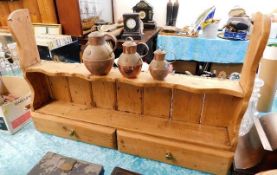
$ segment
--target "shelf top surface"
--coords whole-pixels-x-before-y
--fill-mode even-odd
[[[243,97],[244,95],[243,91],[240,85],[239,81],[226,80],[215,78],[208,78],[196,76],[191,76],[180,74],[169,74],[164,81],[154,80],[151,76],[149,72],[141,72],[136,79],[127,79],[122,76],[117,68],[113,68],[108,75],[104,76],[99,76],[91,75],[89,71],[86,68],[84,64],[76,63],[65,63],[49,61],[41,61],[40,63],[32,66],[27,69],[26,72],[39,72],[45,74],[49,76],[60,76],[77,77],[91,81],[95,80],[116,81],[133,85],[141,87],[149,87],[158,86],[166,88],[171,88],[178,89],[195,93],[216,93],[235,96],[238,97]]]

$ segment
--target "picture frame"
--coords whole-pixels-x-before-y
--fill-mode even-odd
[[[113,4],[113,0],[79,0],[79,3],[81,20],[85,20],[90,18],[97,17],[97,20],[102,20],[109,23],[114,23],[114,15]]]

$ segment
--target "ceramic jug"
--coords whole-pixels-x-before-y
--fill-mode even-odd
[[[143,64],[142,57],[146,56],[149,50],[148,46],[145,43],[141,42],[137,44],[136,43],[131,37],[128,37],[126,41],[122,44],[123,49],[123,53],[120,56],[118,60],[118,66],[121,73],[124,77],[129,78],[136,78],[141,71],[142,65]],[[145,55],[141,55],[137,53],[137,46],[139,45],[143,45],[146,49],[147,51]]]
[[[158,80],[164,80],[165,78],[171,70],[172,68],[171,64],[166,61],[165,60],[166,52],[165,52],[161,50],[156,50],[154,53],[154,58],[151,62],[149,66],[149,70],[151,75],[152,75],[153,79]]]
[[[111,69],[113,65],[115,56],[113,52],[116,48],[117,40],[114,36],[109,34],[105,34],[101,32],[92,32],[92,33],[88,35],[88,45],[85,49],[82,58],[85,65],[88,70],[94,75],[104,75],[108,74]],[[106,42],[107,39],[111,39],[114,43],[114,48],[110,48],[112,47]]]

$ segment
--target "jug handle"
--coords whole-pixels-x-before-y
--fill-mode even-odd
[[[104,35],[105,39],[106,40],[111,39],[113,42],[114,47],[112,48],[114,52],[117,47],[117,40],[115,36],[110,34],[106,34]]]
[[[144,47],[145,47],[147,51],[144,55],[140,55],[142,58],[146,56],[148,54],[149,50],[149,48],[147,44],[143,42],[139,42],[138,45],[144,45]]]

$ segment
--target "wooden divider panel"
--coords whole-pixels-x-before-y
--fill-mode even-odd
[[[205,94],[204,106],[202,116],[200,122],[201,124],[208,125],[223,127],[228,127],[229,125],[235,117],[236,113],[236,109],[240,103],[241,98],[236,97],[232,96],[217,94]]]
[[[136,86],[123,83],[117,82],[117,96],[118,110],[121,111],[129,112],[137,114],[142,114],[142,97],[143,89],[140,87],[136,87]]]
[[[68,79],[69,87],[71,99],[73,103],[79,104],[83,104],[88,106],[92,106],[92,93],[91,86],[90,82],[84,79],[79,78],[75,77],[71,77],[69,78]]]
[[[107,109],[116,109],[116,83],[111,81],[99,80],[97,80],[92,82],[92,90],[94,105],[97,107]]]
[[[202,94],[194,94],[182,90],[174,89],[173,92],[173,106],[172,119],[175,120],[182,121],[186,122],[199,124],[200,123],[201,113],[203,105],[203,99],[204,95]]]
[[[172,93],[172,89],[159,87],[155,86],[157,87],[146,87],[144,88],[143,105],[143,111],[145,115],[149,115],[159,117],[165,118],[169,118],[170,117],[171,101]]]
[[[40,73],[26,73],[26,78],[27,78],[29,83],[32,85],[33,97],[33,108],[36,109],[37,109],[45,105],[51,101],[50,89],[48,83],[47,78],[44,74]]]
[[[67,102],[71,102],[70,89],[69,91],[68,81],[66,77],[58,76],[50,76],[49,79],[49,83],[50,85],[52,98],[56,100],[59,100]]]

